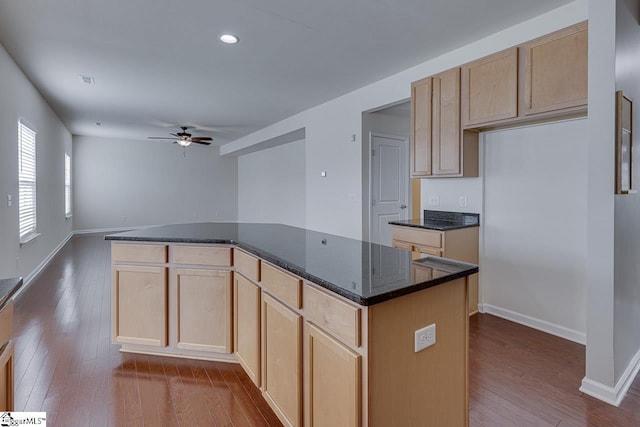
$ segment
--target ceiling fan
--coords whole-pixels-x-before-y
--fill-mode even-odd
[[[192,143],[194,143],[206,145],[210,145],[213,139],[210,137],[192,137],[192,134],[187,132],[188,126],[181,126],[182,131],[177,133],[170,133],[171,137],[148,137],[149,139],[172,140],[183,148],[188,146]]]

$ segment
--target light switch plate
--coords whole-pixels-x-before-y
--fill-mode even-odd
[[[414,350],[416,353],[429,347],[436,343],[436,324],[432,324],[421,329],[415,331],[414,346]]]

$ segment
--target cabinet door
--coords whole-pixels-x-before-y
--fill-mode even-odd
[[[411,149],[411,176],[430,176],[432,171],[431,140],[431,125],[432,115],[431,111],[432,99],[432,89],[431,78],[425,78],[412,84],[411,108],[412,126]]]
[[[456,68],[432,77],[432,152],[433,160],[432,171],[433,175],[461,175],[461,147],[462,143],[461,136],[460,107],[460,68]]]
[[[588,37],[587,23],[583,22],[532,41],[525,44],[522,49],[523,90],[522,107],[524,114],[533,114],[587,105]]]
[[[517,118],[518,88],[518,48],[514,47],[467,64],[462,67],[461,83],[462,111],[463,127],[473,127],[499,120]]]
[[[281,421],[286,426],[301,426],[301,404],[302,362],[301,358],[302,334],[302,317],[267,294],[263,294],[262,313],[262,379],[263,395]]]
[[[13,367],[14,345],[12,341],[9,341],[6,346],[0,354],[0,412],[14,411],[14,400],[13,377]]]
[[[305,425],[309,427],[355,427],[360,426],[361,414],[361,356],[311,323],[306,323],[305,330]]]
[[[132,344],[139,344],[153,346],[167,346],[167,269],[163,267],[149,267],[114,265],[112,273],[113,284],[112,289],[112,338],[114,342]]]
[[[228,353],[232,352],[231,337],[232,318],[231,301],[231,271],[187,269],[175,269],[176,283],[177,325],[177,347],[184,349],[222,353]]]
[[[261,292],[259,287],[248,280],[241,275],[236,273],[234,277],[234,345],[237,359],[255,384],[260,387],[261,383],[260,372],[260,332]]]

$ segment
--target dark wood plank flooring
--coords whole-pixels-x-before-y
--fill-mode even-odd
[[[110,343],[110,269],[109,244],[100,236],[75,236],[16,302],[14,333],[15,345],[15,410],[46,411],[51,426],[276,426],[281,425],[249,378],[237,364],[218,363],[120,353],[117,346]],[[636,380],[621,407],[615,408],[580,393],[578,388],[584,375],[585,350],[583,346],[488,315],[477,315],[472,318],[470,330],[470,426],[640,426],[640,379]]]

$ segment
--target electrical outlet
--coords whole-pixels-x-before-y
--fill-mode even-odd
[[[467,207],[467,196],[463,196],[465,195],[459,197],[459,206],[462,207]]]
[[[7,195],[7,207],[11,207],[12,205],[12,195]]]
[[[434,206],[439,206],[440,202],[439,196],[437,195],[430,195],[428,199],[429,201],[429,205]]]
[[[436,342],[436,324],[432,324],[421,329],[415,331],[414,344],[414,350],[416,353],[435,344]]]

